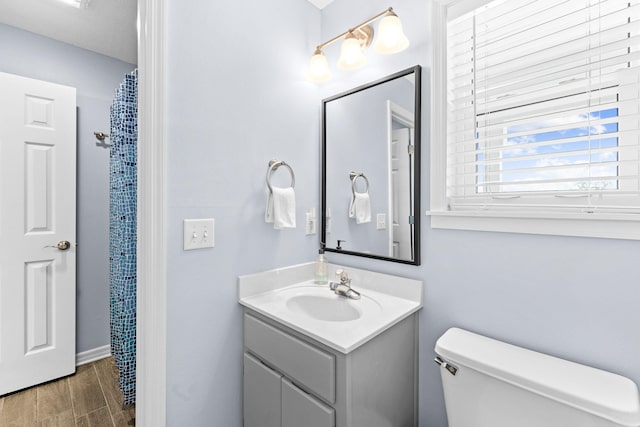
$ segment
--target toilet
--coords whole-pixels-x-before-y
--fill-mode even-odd
[[[640,427],[640,398],[636,384],[627,378],[608,372],[518,347],[457,328],[451,328],[438,339],[435,349],[437,354],[436,361],[441,366],[441,375],[449,427],[612,427],[616,426]]]

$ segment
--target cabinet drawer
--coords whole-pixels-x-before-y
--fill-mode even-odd
[[[244,321],[245,344],[248,349],[263,360],[277,369],[298,384],[306,388],[327,401],[333,403],[335,402],[335,357],[284,332],[250,315],[245,314]]]
[[[335,427],[335,410],[294,386],[291,382],[283,378],[282,381],[282,427]]]

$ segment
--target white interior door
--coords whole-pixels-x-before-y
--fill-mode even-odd
[[[410,220],[413,210],[410,191],[412,179],[412,168],[410,167],[411,157],[411,128],[403,128],[392,130],[391,151],[391,214],[392,238],[390,239],[393,243],[392,252],[390,256],[403,259],[412,259],[412,229]]]
[[[75,371],[76,180],[76,92],[73,88],[4,73],[0,73],[0,195],[0,395],[70,374]]]

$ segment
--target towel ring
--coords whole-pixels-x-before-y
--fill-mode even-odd
[[[273,190],[271,183],[271,174],[277,170],[281,166],[285,166],[289,170],[291,177],[291,188],[295,188],[295,175],[290,165],[281,160],[270,160],[268,170],[266,176],[266,182],[271,194]]]
[[[355,198],[356,190],[356,182],[358,177],[362,177],[366,183],[366,187],[364,193],[368,193],[369,191],[369,183],[368,179],[364,173],[359,173],[351,171],[349,174],[352,184],[352,193]]]

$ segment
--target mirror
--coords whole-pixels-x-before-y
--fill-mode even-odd
[[[416,265],[420,265],[420,122],[421,66],[415,66],[371,83],[331,97],[322,101],[322,213],[321,243],[327,252],[336,252]]]

